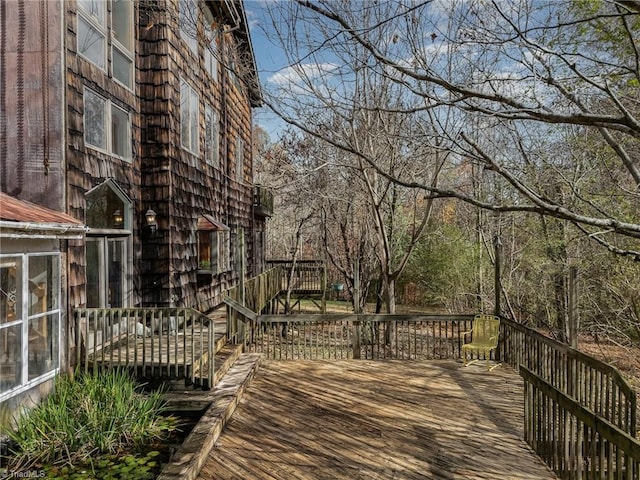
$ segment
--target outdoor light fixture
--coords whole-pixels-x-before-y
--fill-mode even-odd
[[[157,224],[156,213],[153,209],[148,209],[145,214],[146,226],[153,234],[157,229]]]
[[[124,217],[120,209],[118,209],[113,212],[112,216],[113,220],[113,223],[116,228],[121,228],[123,225],[124,221]]]

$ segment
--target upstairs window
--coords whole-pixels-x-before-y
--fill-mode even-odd
[[[179,29],[181,38],[185,41],[195,56],[198,56],[198,8],[196,4],[193,0],[180,0],[178,5],[179,11]]]
[[[128,161],[131,161],[131,122],[129,113],[114,104],[108,100],[89,89],[85,87],[84,92],[84,139],[85,145],[105,152]]]
[[[205,31],[204,60],[206,70],[214,81],[218,81],[218,65],[216,36],[215,33],[211,27],[214,23],[214,19],[213,15],[209,9],[204,9]]]
[[[193,88],[185,81],[181,79],[180,98],[180,120],[181,142],[182,147],[194,154],[198,154],[199,120],[199,97]]]
[[[83,56],[100,68],[106,71],[106,49],[107,41],[106,18],[106,3],[102,0],[78,0],[77,51]]]
[[[133,89],[134,73],[134,25],[133,2],[129,0],[112,0],[110,18],[107,14],[107,2],[103,0],[78,0],[77,52],[103,70],[107,71],[107,47],[110,46],[111,58],[111,73],[112,77],[130,89]],[[111,29],[108,28],[108,16],[111,21]]]
[[[236,180],[241,183],[244,181],[244,151],[245,143],[239,135],[236,139],[235,150],[236,177]]]
[[[219,131],[218,116],[211,106],[207,106],[205,110],[205,158],[208,164],[219,168]]]
[[[133,2],[129,0],[113,0],[112,5],[112,65],[113,77],[121,83],[131,89],[133,85],[134,60],[134,35],[133,12]]]

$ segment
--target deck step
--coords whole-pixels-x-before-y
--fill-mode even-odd
[[[192,480],[197,477],[209,454],[227,422],[231,417],[242,397],[246,388],[255,374],[261,362],[262,355],[245,353],[240,355],[232,366],[211,392],[201,392],[197,395],[190,395],[192,401],[209,402],[209,406],[191,432],[173,456],[171,460],[164,468],[157,480]]]
[[[242,345],[225,344],[221,349],[216,351],[214,358],[214,366],[215,364],[213,385],[217,385],[227,372],[240,356],[242,352]]]

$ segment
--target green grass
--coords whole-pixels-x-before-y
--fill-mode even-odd
[[[93,464],[95,459],[105,456],[115,456],[143,452],[156,442],[161,441],[178,427],[176,418],[162,415],[164,407],[159,392],[147,394],[141,392],[140,386],[124,371],[113,370],[108,372],[94,373],[72,377],[58,377],[54,390],[44,401],[32,410],[22,413],[17,419],[15,429],[7,433],[16,444],[11,461],[11,468],[36,466],[75,465]]]

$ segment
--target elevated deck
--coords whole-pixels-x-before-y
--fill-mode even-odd
[[[406,362],[334,361],[265,362],[248,388],[238,409],[222,434],[200,473],[199,479],[389,479],[553,479],[557,478],[523,441],[522,379],[508,367],[501,367],[488,374],[481,364],[465,367],[454,361]]]

